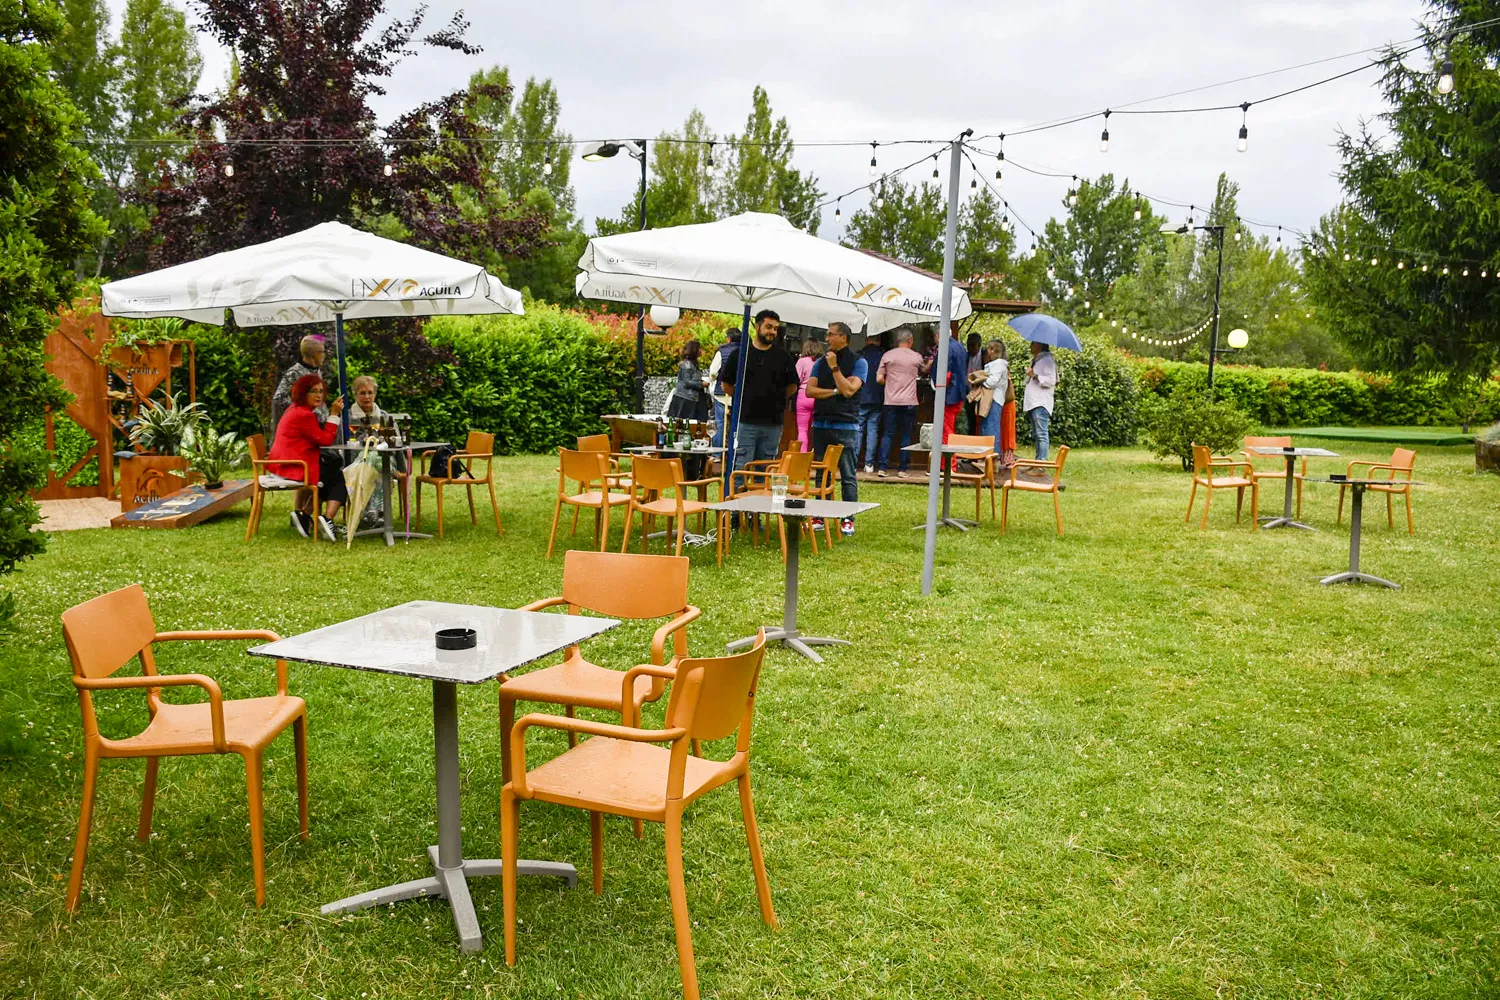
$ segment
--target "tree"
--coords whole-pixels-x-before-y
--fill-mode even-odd
[[[782,215],[795,225],[815,235],[821,217],[816,205],[823,195],[813,174],[800,172],[791,165],[794,147],[786,117],[773,121],[768,93],[757,84],[752,93],[752,106],[742,135],[729,135],[725,139],[723,182],[718,192],[720,217],[749,212],[767,212]]]
[[[1065,221],[1050,220],[1045,224],[1042,248],[1050,263],[1051,274],[1045,291],[1053,302],[1100,301],[1118,278],[1135,271],[1141,248],[1150,250],[1161,245],[1158,230],[1162,221],[1153,214],[1148,204],[1124,182],[1117,191],[1113,174],[1103,174],[1096,181],[1084,180],[1076,187],[1076,201],[1064,199]],[[1140,219],[1134,217],[1137,209],[1142,210]]]
[[[206,28],[238,57],[237,87],[209,99],[193,101],[182,121],[198,140],[180,164],[168,166],[151,195],[151,262],[166,265],[275,238],[328,220],[357,223],[430,249],[481,261],[492,253],[523,258],[540,247],[547,223],[517,199],[499,207],[474,200],[472,193],[481,188],[488,129],[467,115],[472,93],[460,90],[400,115],[380,139],[368,98],[384,93],[380,83],[416,43],[469,54],[479,51],[462,38],[467,25],[460,14],[441,30],[419,38],[424,10],[375,30],[385,0],[367,0],[352,6],[292,3],[281,0],[201,0]],[[505,92],[498,87],[487,95],[500,100]]]
[[[1500,57],[1500,28],[1487,22],[1496,15],[1495,3],[1460,0],[1428,0],[1437,21],[1426,29],[1433,61],[1446,57],[1454,63],[1454,92],[1436,94],[1437,71],[1430,63],[1410,68],[1394,50],[1388,55],[1381,85],[1389,109],[1355,134],[1341,134],[1339,177],[1345,191],[1344,203],[1320,221],[1304,261],[1308,287],[1323,319],[1364,366],[1391,371],[1441,371],[1460,381],[1489,373],[1500,360],[1500,286],[1476,278],[1500,265],[1500,231],[1493,222],[1500,214],[1500,82],[1492,68]],[[1471,278],[1420,269],[1420,263],[1469,263]],[[1453,30],[1482,20],[1487,26],[1456,35]]]
[[[103,235],[103,224],[89,208],[89,185],[97,170],[78,146],[87,122],[50,74],[49,51],[63,35],[66,23],[57,8],[44,0],[0,0],[0,136],[0,232],[5,234],[5,252],[0,259],[0,363],[0,441],[0,574],[12,571],[17,563],[42,551],[46,536],[32,530],[39,520],[39,510],[28,494],[45,482],[46,456],[17,447],[15,433],[48,407],[62,406],[67,398],[57,380],[46,373],[42,346],[51,325],[50,313],[70,297],[73,261]],[[9,619],[13,598],[0,598],[0,620]]]
[[[1008,212],[1003,209],[1001,202],[987,187],[982,187],[960,207],[955,262],[955,275],[969,286],[972,297],[1013,297],[1022,285],[1021,276],[1014,270],[1015,236],[1007,225]]]
[[[194,33],[189,29],[184,12],[163,0],[127,0],[118,47],[119,58],[118,103],[126,139],[141,144],[131,147],[129,168],[132,179],[141,186],[153,183],[160,162],[176,160],[176,147],[150,144],[146,141],[176,135],[176,126],[186,100],[195,92],[203,68]]]

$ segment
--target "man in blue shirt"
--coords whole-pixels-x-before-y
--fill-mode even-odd
[[[953,321],[950,328],[950,338],[947,343],[947,376],[942,442],[947,443],[955,429],[956,419],[966,400],[968,388],[966,377],[968,361],[968,353],[958,338],[958,321]],[[936,379],[936,364],[932,375]]]
[[[859,442],[859,392],[869,377],[866,361],[849,349],[850,328],[840,321],[828,324],[828,352],[815,363],[806,385],[806,394],[815,400],[811,430],[815,459],[821,462],[828,446],[832,444],[844,445],[839,465],[841,496],[845,502],[858,502],[857,461]],[[854,534],[853,517],[842,519],[841,530],[846,537]],[[814,518],[813,528],[819,527],[819,521]]]
[[[879,335],[867,335],[866,344],[859,356],[864,361],[868,375],[860,391],[859,429],[859,462],[867,473],[873,473],[879,447],[881,418],[884,408],[884,388],[875,377],[885,352]]]

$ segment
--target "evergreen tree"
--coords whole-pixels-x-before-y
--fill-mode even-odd
[[[1500,231],[1493,221],[1500,216],[1500,80],[1493,69],[1500,57],[1500,27],[1493,25],[1452,35],[1457,28],[1500,16],[1500,4],[1490,0],[1428,0],[1436,19],[1428,28],[1429,58],[1412,67],[1392,51],[1381,85],[1389,109],[1375,121],[1339,138],[1344,203],[1321,220],[1304,261],[1308,286],[1320,314],[1362,365],[1386,371],[1442,371],[1462,379],[1488,374],[1500,361],[1500,282],[1480,280],[1480,271],[1493,276],[1500,265]],[[1448,95],[1436,92],[1440,62],[1452,60],[1454,86]],[[1471,276],[1442,275],[1438,266],[1422,272],[1420,263],[1468,263]]]
[[[792,164],[795,148],[785,116],[774,120],[767,92],[757,84],[752,93],[752,105],[743,133],[725,137],[723,180],[718,193],[718,214],[722,217],[748,212],[764,212],[782,215],[796,226],[816,235],[820,217],[816,206],[822,195],[814,175],[798,171]]]
[[[1158,230],[1161,222],[1138,194],[1130,190],[1128,180],[1117,189],[1113,175],[1106,173],[1095,181],[1083,180],[1076,189],[1076,204],[1064,199],[1065,219],[1061,222],[1051,218],[1045,225],[1041,246],[1051,265],[1045,292],[1053,302],[1100,301],[1117,279],[1135,270],[1141,249],[1151,250],[1160,245]],[[1141,210],[1140,220],[1134,217],[1137,209]]]

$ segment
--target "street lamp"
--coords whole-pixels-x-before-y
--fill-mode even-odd
[[[1211,402],[1216,359],[1219,352],[1220,306],[1222,283],[1223,246],[1225,226],[1209,224],[1196,226],[1185,224],[1174,231],[1180,234],[1186,234],[1192,231],[1203,231],[1215,233],[1217,252],[1217,264],[1210,354],[1207,383]],[[1242,334],[1248,343],[1248,334],[1236,329],[1230,336],[1231,347],[1237,338],[1234,334]]]
[[[582,159],[587,162],[597,162],[612,158],[623,150],[640,162],[640,176],[638,202],[638,230],[646,229],[647,141],[643,139],[629,140],[610,139],[593,141],[583,144],[581,152]],[[642,305],[638,313],[635,376],[635,406],[637,414],[644,409],[644,384],[645,380],[644,349],[646,307]]]

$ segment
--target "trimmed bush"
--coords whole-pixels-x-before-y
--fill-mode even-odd
[[[1067,350],[1054,351],[1059,377],[1049,429],[1052,442],[1073,447],[1102,446],[1128,446],[1136,443],[1138,422],[1137,403],[1139,394],[1138,379],[1120,350],[1102,342],[1087,339],[1082,354]],[[1023,412],[1025,373],[1030,363],[1029,345],[1007,328],[1005,336],[1017,403],[1017,424],[1018,444],[1031,444],[1031,427]]]
[[[1204,388],[1184,382],[1176,387],[1169,398],[1147,397],[1141,411],[1145,439],[1157,457],[1178,456],[1185,471],[1192,469],[1192,448],[1194,444],[1206,446],[1215,454],[1225,454],[1239,449],[1242,439],[1251,429],[1251,421],[1242,411],[1224,400],[1210,401]]]

